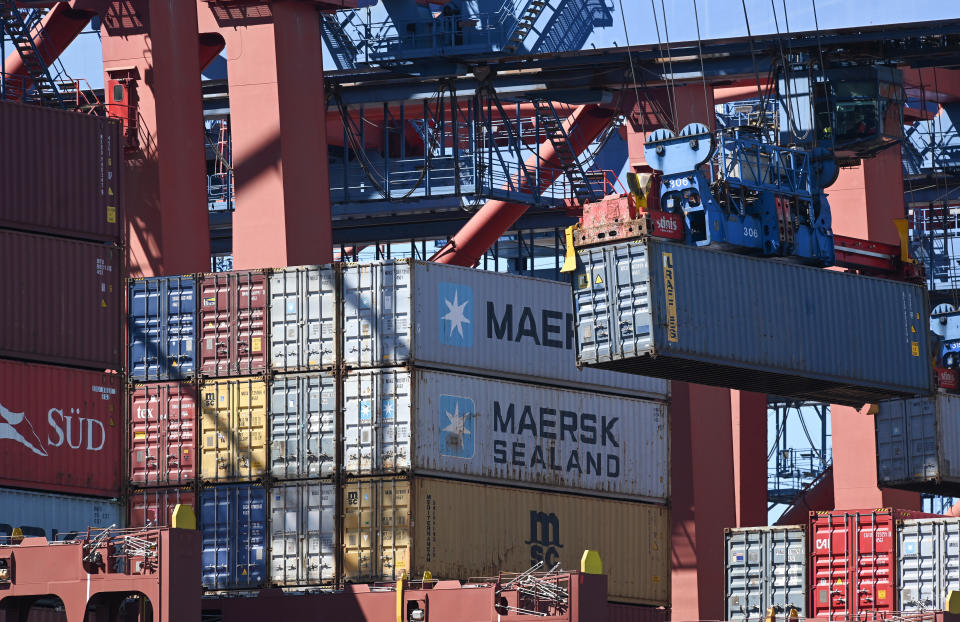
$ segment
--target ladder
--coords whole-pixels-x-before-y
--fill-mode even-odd
[[[348,69],[355,68],[358,50],[345,31],[346,25],[352,22],[357,15],[356,11],[349,11],[345,20],[341,23],[336,14],[321,13],[321,31],[334,58],[335,63],[339,69]]]
[[[33,90],[25,92],[23,97],[25,101],[38,103],[42,105],[64,108],[64,103],[46,64],[35,46],[30,28],[25,21],[23,16],[13,0],[0,0],[0,19],[3,29],[18,51],[28,75],[33,84]]]
[[[539,126],[553,146],[563,172],[570,184],[572,196],[580,203],[597,200],[596,193],[587,175],[570,143],[570,138],[563,126],[562,122],[551,102],[546,100],[533,100],[536,108]]]
[[[517,25],[503,49],[504,52],[513,53],[526,37],[529,33],[547,5],[549,0],[530,0],[526,6],[518,19]]]

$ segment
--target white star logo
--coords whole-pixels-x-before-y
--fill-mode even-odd
[[[449,424],[441,430],[458,436],[459,446],[463,448],[464,442],[464,436],[471,434],[470,430],[466,429],[466,417],[470,415],[469,411],[461,416],[459,412],[459,403],[456,403],[454,412],[445,411],[445,415],[449,418]]]
[[[463,324],[468,324],[472,322],[464,315],[464,310],[469,301],[465,301],[461,304],[458,299],[458,292],[454,291],[454,301],[444,300],[449,312],[441,318],[450,322],[450,336],[455,329],[462,339],[464,337],[463,330]]]

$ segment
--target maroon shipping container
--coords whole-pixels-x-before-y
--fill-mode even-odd
[[[181,487],[173,488],[136,489],[132,491],[128,499],[128,527],[132,528],[149,526],[166,527],[170,525],[172,514],[177,504],[189,505],[193,508],[196,515],[196,494],[192,488]]]
[[[207,274],[200,279],[200,373],[205,376],[218,377],[257,374],[267,369],[267,277],[262,271],[237,271]]]
[[[197,393],[195,385],[185,382],[168,382],[164,383],[137,385],[131,389],[129,414],[131,424],[130,447],[130,481],[137,486],[178,486],[195,481],[197,476]]]
[[[668,609],[656,607],[613,603],[608,603],[608,622],[667,622],[668,616]]]
[[[7,148],[0,150],[0,186],[4,192],[3,208],[0,212],[0,227],[20,229],[84,239],[119,242],[122,238],[124,223],[122,208],[123,187],[120,176],[124,161],[120,122],[112,119],[43,107],[4,102],[0,106],[0,133]]]
[[[120,497],[123,465],[122,384],[119,375],[27,363],[0,360],[0,485],[94,496]]]
[[[122,345],[123,323],[122,255],[117,246],[4,230],[0,231],[0,356],[80,367],[121,370],[124,357]]]

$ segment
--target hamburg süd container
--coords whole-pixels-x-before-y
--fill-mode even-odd
[[[313,481],[290,483],[275,486],[270,489],[270,580],[272,584],[284,586],[305,586],[332,583],[336,578],[336,535],[337,531],[336,510],[336,488],[334,484]]]
[[[577,354],[582,365],[685,381],[826,402],[856,405],[885,398],[925,395],[932,391],[933,379],[926,328],[927,298],[922,286],[649,239],[580,250],[573,290],[577,327]]]
[[[130,390],[130,481],[136,486],[177,486],[195,481],[197,473],[197,393],[195,384],[186,382],[167,382],[135,385]]]
[[[276,374],[270,384],[270,412],[269,416],[270,440],[270,472],[278,480],[333,477],[336,468],[337,434],[337,384],[333,374],[309,373],[295,374]]]
[[[178,504],[190,506],[197,516],[196,493],[192,487],[168,487],[166,488],[151,488],[130,490],[127,502],[129,527],[167,527],[171,526],[172,514]]]
[[[0,485],[5,486],[105,497],[120,497],[122,486],[124,433],[122,384],[120,375],[61,367],[0,360]]]
[[[0,281],[0,356],[102,370],[121,370],[123,363],[122,338],[123,294],[121,289],[123,261],[122,250],[112,245],[10,231],[0,230],[0,266],[4,267]]]
[[[49,540],[71,539],[76,534],[85,534],[88,527],[107,528],[112,526],[123,527],[122,505],[116,500],[55,494],[6,488],[0,488],[0,544],[8,544],[13,530],[19,528],[24,537],[45,537]]]
[[[806,528],[799,526],[784,527],[756,527],[725,530],[725,620],[736,622],[751,620],[761,621],[766,619],[767,611],[772,607],[780,607],[785,615],[791,608],[796,609],[801,618],[805,617],[807,594],[807,563]]]
[[[200,384],[202,422],[201,427],[201,479],[206,482],[249,481],[261,478],[267,471],[267,436],[268,406],[266,381],[259,377],[208,379]]]
[[[128,374],[131,379],[138,381],[156,381],[192,378],[196,372],[196,344],[197,328],[196,279],[192,276],[173,276],[130,280],[128,288],[128,347],[129,351]]]
[[[412,365],[609,393],[663,399],[669,388],[663,380],[591,369],[577,369],[575,354],[575,336],[569,286],[550,281],[425,262],[401,260],[342,265],[341,305],[343,364],[349,368]]]
[[[124,232],[122,168],[125,163],[120,121],[99,116],[62,111],[46,107],[4,102],[0,104],[0,134],[9,148],[0,152],[0,185],[4,193],[3,208],[0,212],[0,227],[34,231],[40,233],[91,240],[120,243]]]
[[[564,568],[576,568],[585,549],[599,550],[608,579],[608,599],[626,603],[668,606],[670,599],[670,511],[664,506],[428,478],[353,480],[343,485],[343,575],[346,581],[394,581],[402,575],[419,576],[426,570],[442,580],[495,575],[504,568],[527,568],[542,560],[548,569],[558,562]]]
[[[881,486],[947,495],[960,495],[960,396],[939,392],[935,396],[881,402],[875,419],[878,481]]]
[[[615,496],[656,503],[666,503],[669,497],[669,430],[665,403],[572,390],[415,368],[382,368],[349,371],[343,378],[343,468],[348,476],[388,475],[403,473],[427,474],[606,496]]]
[[[201,572],[203,586],[208,589],[238,589],[259,587],[265,583],[267,576],[267,501],[265,489],[261,485],[235,484],[204,487],[200,493],[199,528],[201,532]]]
[[[204,274],[199,280],[200,309],[199,313],[200,333],[199,337],[200,373],[205,376],[217,377],[249,375],[265,371],[267,364],[267,276],[261,271],[238,271]]]
[[[960,590],[960,517],[905,520],[898,524],[898,560],[897,581],[899,596],[899,610],[907,612],[930,611],[947,611],[947,596],[951,590]]]
[[[332,368],[336,363],[338,338],[336,333],[337,283],[335,267],[329,265],[292,267],[271,272],[269,279],[270,365],[273,370],[282,372],[301,371],[318,371]]]

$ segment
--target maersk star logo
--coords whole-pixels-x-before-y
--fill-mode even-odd
[[[438,295],[441,333],[441,343],[454,346],[469,347],[473,346],[473,290],[468,286],[459,284],[440,282],[438,286]]]
[[[23,445],[36,454],[44,457],[48,456],[39,438],[35,432],[30,421],[25,417],[25,413],[16,413],[12,412],[0,404],[0,440],[5,439],[13,440]]]
[[[441,428],[441,455],[462,458],[473,458],[475,450],[475,405],[472,399],[464,397],[448,395],[440,395],[439,404],[442,414],[441,422],[446,422],[446,426]]]

